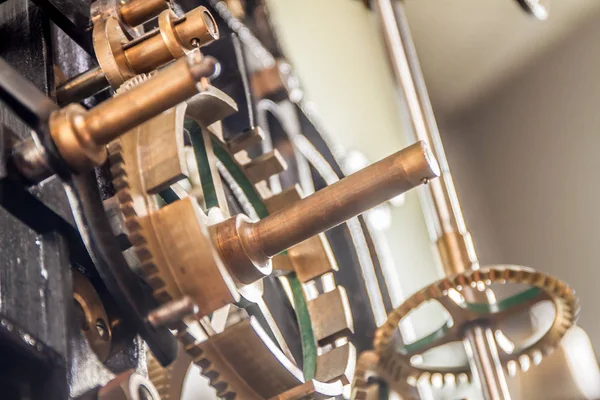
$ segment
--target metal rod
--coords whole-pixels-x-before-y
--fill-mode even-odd
[[[170,301],[151,311],[148,315],[148,320],[152,326],[157,327],[168,326],[178,321],[180,321],[186,317],[196,315],[199,311],[198,307],[189,296],[184,296],[182,298]]]
[[[71,104],[51,115],[49,128],[52,139],[62,158],[71,169],[80,172],[92,167],[101,165],[105,162],[107,154],[105,145],[135,127],[198,93],[200,89],[198,83],[204,77],[210,76],[214,71],[214,60],[203,57],[198,51],[175,62],[144,82],[114,97],[87,111],[80,104]]]
[[[493,331],[488,327],[475,325],[464,331],[464,343],[468,356],[472,371],[476,372],[480,383],[485,400],[510,400],[510,395],[506,379],[499,357]]]
[[[260,279],[271,272],[270,258],[279,253],[361,214],[370,209],[419,185],[439,176],[439,168],[428,147],[424,142],[418,142],[335,183],[299,201],[256,222],[242,215],[231,218],[212,227],[213,239],[225,263],[233,274],[236,280],[247,285]]]
[[[185,58],[175,63],[134,89],[113,98],[89,110],[83,117],[82,125],[88,134],[97,144],[106,144],[123,133],[178,103],[196,94],[198,90],[196,83],[203,77],[209,76],[214,70],[214,63],[211,59],[203,58],[199,53],[195,53],[189,58]]]
[[[460,272],[465,269],[478,266],[477,258],[468,234],[439,133],[425,84],[404,13],[403,6],[399,1],[392,4],[392,0],[372,0],[372,6],[378,15],[381,22],[384,38],[387,46],[394,75],[408,107],[412,130],[415,140],[423,140],[431,146],[433,153],[440,165],[441,177],[430,184],[425,190],[434,207],[435,212],[429,213],[428,218],[433,218],[432,224],[435,231],[436,240],[455,232],[462,234],[465,238],[471,265],[461,266],[456,266],[455,270],[446,272]]]
[[[57,102],[64,105],[70,103],[78,102],[99,92],[107,88],[108,82],[101,68],[96,67],[82,73],[66,81],[57,87],[56,92]]]
[[[129,25],[133,27],[137,26],[157,16],[164,10],[169,9],[169,2],[166,0],[131,0],[120,7],[120,13],[123,20]]]
[[[434,235],[446,274],[451,274],[479,268],[479,263],[463,217],[441,139],[410,32],[402,2],[387,0],[372,0],[371,3],[380,20],[393,71],[399,88],[408,107],[412,131],[416,140],[422,140],[429,143],[436,158],[440,164],[441,176],[425,188],[428,201],[433,204],[434,211],[425,214],[432,219],[430,229]],[[496,342],[490,329],[476,325],[465,332],[465,346],[470,354],[471,369],[479,378],[485,398],[490,400],[510,399],[505,376],[499,362]]]
[[[305,240],[340,224],[376,206],[429,180],[438,176],[439,172],[437,163],[424,143],[419,142],[363,169],[297,202],[292,205],[261,220],[254,224],[252,233],[257,239],[262,253],[268,256],[273,256]]]

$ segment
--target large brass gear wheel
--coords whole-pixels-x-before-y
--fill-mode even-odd
[[[109,145],[112,176],[128,236],[139,262],[135,268],[150,286],[157,301],[164,306],[187,297],[197,305],[195,313],[169,325],[194,363],[201,368],[221,399],[292,399],[325,398],[340,395],[344,385],[351,381],[355,355],[354,347],[345,339],[352,330],[352,320],[345,291],[342,287],[337,287],[330,273],[337,268],[326,240],[322,235],[309,239],[275,258],[274,264],[291,290],[292,303],[297,315],[303,347],[303,370],[286,355],[271,328],[260,323],[260,318],[249,316],[219,332],[211,326],[208,315],[226,306],[255,300],[261,285],[243,285],[224,267],[210,239],[209,226],[230,216],[220,180],[222,175],[239,202],[251,207],[256,217],[260,218],[302,197],[294,186],[277,195],[270,194],[265,180],[285,169],[276,151],[250,160],[245,149],[261,140],[260,130],[251,130],[229,141],[224,141],[219,120],[236,111],[235,102],[207,83],[203,92],[186,103],[178,106],[127,133]],[[153,365],[151,374],[161,394],[173,393],[170,384],[179,385],[182,380],[172,378],[174,374],[181,375],[187,368],[172,368],[162,371]],[[328,282],[328,291],[324,293],[312,292],[310,299],[306,297],[305,286],[323,278]],[[189,191],[184,190],[182,182],[191,183]],[[183,129],[192,122],[186,134]],[[192,146],[184,146],[187,138]]]
[[[431,379],[436,377],[455,381],[460,374],[470,373],[468,366],[451,368],[428,367],[414,364],[410,359],[427,351],[448,343],[461,341],[462,331],[468,324],[482,322],[494,327],[511,316],[526,310],[543,301],[551,301],[555,312],[554,319],[550,327],[540,336],[519,346],[515,346],[510,352],[499,347],[500,358],[506,369],[513,370],[518,366],[535,365],[554,350],[566,332],[576,321],[578,310],[578,303],[573,290],[565,283],[555,278],[525,267],[509,265],[505,266],[493,266],[458,274],[438,281],[415,293],[389,315],[385,324],[376,331],[374,344],[377,362],[372,362],[370,371],[393,383],[414,385],[425,377]],[[452,318],[452,323],[447,323],[437,331],[414,343],[403,345],[397,344],[396,333],[400,322],[418,307],[431,300],[435,300],[444,306]],[[459,302],[451,295],[474,291],[483,291],[493,283],[498,284],[514,283],[532,286],[528,289],[494,304]],[[359,393],[364,384],[364,377],[356,380]]]

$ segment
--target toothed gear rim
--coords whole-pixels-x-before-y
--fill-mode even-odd
[[[374,347],[380,358],[379,366],[396,381],[405,380],[410,383],[426,377],[431,378],[434,374],[442,375],[464,373],[468,370],[446,370],[438,368],[430,368],[412,365],[409,358],[415,354],[402,354],[395,349],[394,336],[402,319],[425,302],[446,298],[451,289],[461,292],[467,288],[473,288],[482,285],[488,286],[493,283],[501,284],[512,283],[529,285],[542,291],[554,304],[555,316],[551,327],[535,342],[519,347],[512,353],[506,353],[499,348],[505,369],[510,364],[519,366],[524,357],[530,360],[540,360],[542,356],[547,356],[555,349],[566,332],[576,322],[578,310],[578,301],[573,290],[565,283],[551,276],[521,266],[491,266],[445,278],[430,285],[414,294],[390,314],[385,324],[375,332]]]
[[[128,165],[124,157],[123,141],[127,139],[127,135],[137,134],[135,130],[112,142],[108,146],[113,184],[117,192],[116,195],[124,218],[128,236],[141,264],[140,272],[145,281],[152,287],[154,296],[160,304],[168,303],[172,298],[165,289],[166,285],[164,279],[172,281],[172,277],[161,273],[154,262],[154,255],[146,240],[148,233],[144,231],[138,220],[138,213],[135,206],[140,207],[139,202],[134,205],[134,199],[143,198],[143,208],[147,212],[156,211],[159,207],[156,197],[138,193],[134,193],[130,188],[133,183],[139,184],[138,180],[140,172],[137,165]],[[203,375],[209,379],[211,385],[222,399],[232,399],[236,393],[229,389],[229,384],[221,379],[220,374],[212,369],[212,362],[204,356],[204,352],[199,346],[199,340],[193,334],[188,331],[188,322],[180,321],[169,326],[185,350],[192,358],[193,362],[202,368]],[[124,83],[121,87],[123,91],[127,90],[149,78],[148,76],[138,76]],[[163,391],[169,390],[169,383],[164,382],[160,385]],[[162,378],[168,378],[169,372],[167,367],[167,375],[162,375]]]

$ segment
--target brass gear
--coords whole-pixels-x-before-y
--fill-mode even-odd
[[[140,263],[138,270],[143,279],[149,284],[157,301],[162,304],[185,297],[191,298],[200,310],[195,317],[170,324],[185,351],[201,369],[220,398],[262,399],[278,396],[283,399],[319,398],[319,392],[328,397],[340,394],[344,384],[351,380],[350,372],[355,355],[352,344],[346,343],[316,357],[314,375],[324,381],[314,381],[311,375],[306,383],[301,371],[282,355],[253,318],[247,319],[217,334],[204,325],[204,332],[198,335],[198,319],[240,299],[239,287],[225,268],[213,246],[207,229],[210,219],[200,207],[196,199],[179,190],[175,201],[163,206],[158,194],[176,188],[177,182],[186,176],[185,155],[183,149],[183,124],[185,116],[191,116],[201,127],[205,137],[212,137],[212,142],[228,154],[233,166],[244,173],[263,206],[271,210],[296,198],[291,190],[272,197],[263,181],[279,171],[275,168],[260,168],[267,158],[250,161],[244,157],[247,145],[256,143],[256,138],[248,137],[227,142],[222,139],[219,120],[237,110],[234,102],[215,88],[205,85],[205,90],[186,104],[180,105],[141,125],[108,145],[111,169],[117,199],[124,218],[127,234]],[[336,268],[323,236],[307,241],[313,244],[306,252],[306,242],[281,257],[277,263],[298,271],[304,283],[316,279]],[[326,319],[314,316],[319,303],[338,296],[342,315],[348,315],[342,287],[326,293],[303,305],[308,309],[310,324],[315,326],[319,344],[332,344],[351,330],[351,320],[339,318],[339,331],[326,331],[323,324]],[[160,370],[153,367],[150,372],[163,394],[172,393],[175,369]],[[258,361],[271,364],[275,378],[255,383],[253,365]],[[329,262],[317,271],[301,271],[301,260]],[[252,342],[257,345],[244,348],[242,354],[227,353],[227,346]],[[207,159],[213,172],[217,170],[214,157],[210,153]],[[210,139],[205,142],[207,152],[212,152]],[[132,87],[137,83],[130,80],[124,87]]]
[[[381,398],[381,385],[383,382],[396,392],[402,395],[402,399],[407,400],[418,400],[419,396],[416,388],[410,385],[405,381],[395,381],[388,376],[387,371],[380,367],[380,356],[374,351],[366,351],[361,353],[356,364],[355,377],[352,383],[351,399],[356,400],[373,400]],[[375,377],[374,381],[369,380]]]
[[[193,361],[180,344],[177,356],[174,362],[165,368],[154,358],[150,352],[147,352],[148,379],[153,383],[159,394],[161,400],[179,400],[182,396],[183,387],[186,375]]]
[[[501,360],[506,368],[508,365],[519,366],[523,363],[534,365],[540,362],[542,357],[550,354],[559,343],[564,334],[576,321],[578,310],[578,302],[573,290],[565,283],[551,276],[523,267],[509,265],[507,266],[492,266],[454,275],[438,281],[415,293],[389,315],[385,324],[376,331],[374,343],[375,351],[380,359],[376,369],[382,371],[391,382],[406,382],[413,384],[425,377],[430,379],[436,376],[456,380],[459,374],[469,373],[468,367],[447,368],[431,368],[413,365],[409,360],[416,354],[420,354],[439,345],[457,340],[460,336],[460,330],[464,323],[485,319],[499,321],[512,315],[518,306],[520,310],[528,308],[542,301],[551,300],[555,309],[555,317],[551,326],[539,339],[516,348],[512,353],[501,351]],[[395,349],[394,344],[394,336],[399,324],[409,313],[429,300],[436,300],[444,306],[456,320],[452,327],[445,327],[447,338],[441,336],[423,350],[416,353]],[[451,290],[458,292],[474,289],[481,290],[493,283],[511,283],[531,285],[533,288],[505,300],[506,308],[502,307],[498,310],[487,308],[482,309],[483,304],[476,304],[470,309],[461,307],[448,297]]]

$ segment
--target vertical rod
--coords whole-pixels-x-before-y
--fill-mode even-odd
[[[499,357],[493,331],[488,327],[476,325],[467,329],[464,334],[464,344],[467,352],[472,371],[477,371],[477,375],[484,395],[485,400],[510,400],[510,396],[506,379]]]
[[[379,18],[394,74],[400,91],[408,107],[412,131],[415,140],[422,140],[429,144],[435,157],[439,161],[441,172],[441,177],[430,184],[425,189],[428,199],[433,205],[435,212],[429,213],[428,218],[432,218],[431,224],[435,233],[435,240],[441,240],[444,236],[456,233],[461,234],[463,243],[458,243],[468,254],[464,263],[471,265],[456,265],[445,272],[450,273],[461,272],[469,268],[478,268],[478,261],[467,230],[459,203],[430,101],[423,78],[401,2],[396,2],[392,5],[392,0],[373,0],[371,3]]]
[[[398,1],[386,0],[372,0],[371,4],[378,15],[397,84],[407,104],[414,139],[428,143],[440,166],[441,176],[423,189],[435,209],[427,216],[432,218],[432,227],[446,274],[451,274],[479,268],[479,264],[470,235],[467,230],[441,140],[408,25],[402,3]],[[487,328],[475,325],[465,332],[465,344],[473,373],[478,376],[486,400],[509,400],[510,398],[505,376],[498,358],[497,346],[492,331]]]

